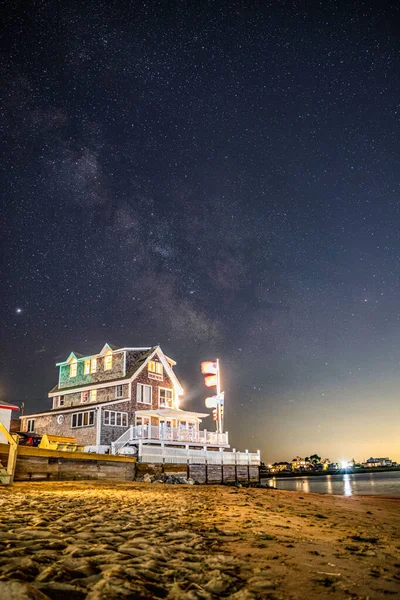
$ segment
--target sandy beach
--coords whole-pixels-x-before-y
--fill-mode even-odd
[[[132,483],[125,484],[81,482],[49,483],[18,483],[0,490],[0,599],[102,600],[166,598],[170,600],[209,600],[222,597],[244,600],[271,598],[281,599],[348,598],[358,599],[400,597],[400,499],[327,496],[261,489]]]

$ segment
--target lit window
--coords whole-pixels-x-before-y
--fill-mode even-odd
[[[121,398],[123,395],[123,386],[121,385],[117,385],[115,388],[115,397],[117,398]]]
[[[92,373],[96,373],[97,369],[97,360],[96,358],[92,358],[90,362],[90,372]]]
[[[27,432],[34,432],[35,430],[35,419],[28,419],[27,422]]]
[[[163,372],[163,367],[162,363],[158,362],[156,364],[156,373],[161,374],[162,376]]]
[[[81,402],[84,403],[88,402],[89,400],[89,391],[83,391],[81,394]]]
[[[173,402],[173,390],[169,389],[161,388],[159,388],[159,406],[161,407],[165,407],[172,408]]]
[[[149,361],[148,366],[148,371],[162,375],[163,373],[163,367],[162,363],[154,361]]]
[[[90,361],[88,358],[84,363],[84,374],[86,375],[90,373]]]
[[[94,411],[84,411],[86,412],[73,413],[71,421],[71,427],[74,428],[90,426],[94,425]]]
[[[97,389],[94,389],[90,391],[90,401],[92,402],[96,402],[97,400]]]
[[[76,376],[77,374],[77,361],[73,361],[75,362],[70,363],[70,376],[71,378]]]
[[[151,404],[152,402],[152,386],[148,385],[141,384],[137,384],[137,401],[146,404]]]
[[[106,354],[104,364],[104,370],[108,370],[112,369],[112,364],[113,358],[111,353],[107,353],[109,354]]]

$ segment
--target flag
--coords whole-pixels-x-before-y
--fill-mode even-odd
[[[209,408],[216,408],[218,404],[217,396],[214,396],[206,398],[205,403],[206,407]]]
[[[205,378],[205,385],[208,387],[212,387],[217,385],[217,375],[206,375]]]
[[[205,361],[201,363],[201,370],[202,374],[209,375],[215,374],[216,375],[218,371],[218,366],[216,362],[209,361]]]

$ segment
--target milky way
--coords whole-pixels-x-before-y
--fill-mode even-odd
[[[3,19],[0,57],[1,87],[2,298],[0,389],[2,399],[21,403],[30,411],[48,408],[47,392],[58,380],[54,364],[72,351],[97,353],[105,342],[133,346],[158,344],[179,363],[176,369],[186,390],[186,408],[203,410],[205,393],[199,371],[199,360],[219,357],[224,370],[227,424],[234,447],[261,448],[265,460],[287,459],[315,452],[335,458],[397,454],[400,373],[399,106],[400,47],[395,26],[400,7],[367,2],[358,7],[347,2],[302,3],[250,2],[48,2],[25,6],[8,3]]]

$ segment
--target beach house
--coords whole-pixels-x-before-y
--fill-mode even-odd
[[[112,443],[125,438],[131,441],[155,445],[168,443],[177,446],[210,449],[228,448],[228,434],[208,431],[200,429],[202,419],[207,417],[208,413],[188,411],[181,408],[184,391],[174,371],[176,362],[165,354],[159,346],[147,347],[117,347],[106,343],[98,353],[86,356],[72,351],[65,360],[56,364],[59,372],[57,385],[48,393],[51,404],[49,410],[24,415],[21,419],[21,431],[70,437],[74,437],[78,444],[100,451],[111,448]]]

